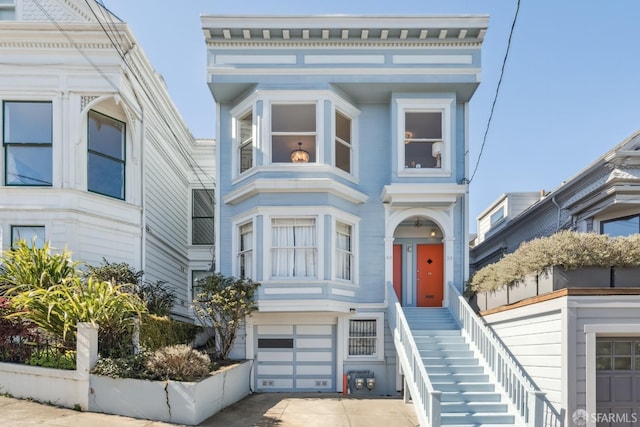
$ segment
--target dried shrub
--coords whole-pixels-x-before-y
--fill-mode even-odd
[[[159,349],[149,355],[146,362],[146,368],[152,379],[184,381],[195,381],[208,376],[211,371],[210,366],[211,362],[209,356],[193,349],[189,346],[180,344]]]

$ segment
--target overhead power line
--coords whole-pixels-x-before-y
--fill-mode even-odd
[[[479,154],[472,174],[468,182],[471,183],[475,176],[478,169],[487,140],[487,138],[500,90],[511,45],[512,39],[520,8],[521,1],[517,0],[517,4],[512,23],[504,56],[499,79],[496,89],[491,108],[490,113],[485,130]]]

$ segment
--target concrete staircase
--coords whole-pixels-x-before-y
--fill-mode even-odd
[[[447,308],[418,308],[404,307],[403,310],[430,380],[435,390],[441,391],[441,425],[467,427],[473,426],[516,425],[516,417],[499,391],[492,382],[484,367],[462,335],[459,327]]]

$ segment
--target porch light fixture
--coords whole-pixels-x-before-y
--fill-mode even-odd
[[[292,151],[291,154],[291,161],[294,163],[305,163],[309,162],[310,157],[309,152],[303,149],[302,148],[302,142],[298,141],[298,147],[297,149]]]
[[[432,237],[436,237],[437,233],[435,228],[433,229],[431,229],[430,236]]]

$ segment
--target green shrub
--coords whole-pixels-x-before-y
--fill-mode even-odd
[[[86,276],[103,281],[108,281],[115,285],[137,285],[140,281],[143,275],[143,271],[137,271],[127,263],[123,262],[119,263],[111,263],[103,258],[103,263],[99,266],[87,266],[87,271]]]
[[[61,352],[54,349],[50,349],[48,350],[42,350],[34,352],[26,362],[27,365],[70,370],[76,370],[76,351],[68,350]]]
[[[26,241],[22,240],[15,244],[14,248],[4,251],[0,259],[0,294],[12,295],[33,289],[40,289],[59,284],[66,280],[77,277],[81,274],[78,269],[80,263],[71,261],[71,253],[65,250],[58,254],[52,254],[49,243],[45,242],[43,248],[28,245]]]
[[[187,344],[193,341],[202,328],[197,325],[189,323],[177,321],[164,316],[159,316],[152,314],[146,314],[142,316],[140,326],[140,345],[147,350],[155,350],[162,347],[177,344]]]
[[[201,379],[209,375],[211,371],[211,362],[209,356],[193,349],[189,346],[180,344],[159,349],[149,355],[146,362],[146,367],[152,378],[161,380],[194,381]]]
[[[107,376],[113,378],[124,378],[145,379],[149,379],[150,376],[146,368],[146,362],[147,354],[144,352],[117,358],[100,358],[91,372],[97,375]]]
[[[509,286],[524,279],[528,274],[541,274],[551,267],[556,266],[571,270],[583,267],[640,267],[640,235],[612,238],[607,235],[561,231],[550,236],[536,239],[522,243],[520,247],[512,253],[506,255],[499,261],[489,265],[477,271],[470,280],[468,288],[472,292],[489,291],[497,289],[503,286]]]

